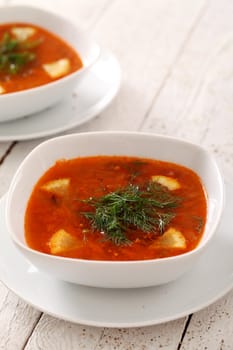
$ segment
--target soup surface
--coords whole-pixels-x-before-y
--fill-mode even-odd
[[[54,34],[40,27],[26,23],[9,23],[0,25],[0,94],[2,94],[19,91],[35,87],[52,82],[81,68],[83,65],[82,61],[77,52],[65,41]]]
[[[57,161],[39,180],[35,186],[29,200],[25,216],[25,236],[28,247],[45,253],[67,257],[97,260],[140,260],[162,258],[182,254],[195,248],[201,239],[206,221],[207,209],[207,203],[205,191],[198,175],[188,168],[172,163],[156,160],[122,156],[96,156]]]

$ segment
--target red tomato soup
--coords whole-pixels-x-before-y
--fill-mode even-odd
[[[41,177],[35,186],[29,200],[25,217],[25,235],[28,246],[41,252],[67,257],[96,260],[141,260],[168,257],[185,253],[193,249],[199,244],[205,227],[207,212],[207,201],[205,191],[199,177],[192,170],[176,164],[157,160],[123,156],[95,156],[65,160],[59,160]]]
[[[40,27],[26,23],[9,23],[0,25],[0,94],[2,94],[19,91],[35,87],[49,83],[73,72],[81,68],[83,64],[79,54],[65,41],[54,34]]]

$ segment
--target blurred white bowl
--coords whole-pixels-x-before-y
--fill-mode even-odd
[[[208,152],[199,146],[177,139],[157,135],[131,132],[92,132],[58,137],[42,143],[27,156],[18,169],[11,183],[7,198],[6,213],[6,221],[12,239],[15,245],[30,262],[39,269],[59,279],[80,284],[99,287],[119,288],[140,287],[162,284],[176,279],[188,270],[197,262],[200,255],[204,253],[215,232],[223,210],[224,194],[224,187],[222,178],[216,162]],[[64,158],[68,159],[80,156],[101,155],[125,155],[152,158],[176,163],[193,169],[201,178],[207,194],[208,206],[208,212],[204,235],[197,248],[187,253],[172,257],[152,260],[136,261],[98,261],[66,258],[49,255],[33,250],[26,245],[24,235],[24,221],[25,211],[29,197],[35,184],[45,171],[54,164],[56,160]]]
[[[79,54],[83,62],[83,68],[53,82],[30,89],[0,95],[0,122],[12,120],[26,116],[42,110],[57,103],[71,94],[74,88],[77,87],[84,78],[87,72],[92,65],[99,58],[100,52],[100,48],[96,42],[86,33],[81,30],[75,25],[68,20],[57,15],[38,8],[25,6],[10,6],[6,7],[0,7],[0,24],[12,22],[19,22],[35,24],[52,32],[62,38],[74,48]]]

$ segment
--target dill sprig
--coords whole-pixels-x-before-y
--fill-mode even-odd
[[[42,43],[38,38],[38,40],[22,42],[13,37],[7,32],[5,32],[2,39],[0,43],[0,71],[6,72],[10,74],[15,74],[19,72],[26,64],[35,60],[36,54],[30,50],[35,48]]]
[[[117,245],[129,244],[130,242],[125,233],[136,228],[146,233],[153,233],[157,235],[162,235],[166,227],[175,216],[173,212],[167,211],[167,209],[175,208],[179,202],[179,198],[173,195],[164,187],[154,182],[150,182],[142,186],[139,186],[131,184],[125,187],[109,193],[99,198],[90,198],[83,201],[95,209],[93,211],[82,213],[90,221],[92,228],[103,233],[106,239],[110,240]]]

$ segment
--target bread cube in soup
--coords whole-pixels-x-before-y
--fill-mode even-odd
[[[61,229],[59,230],[53,234],[49,242],[50,250],[51,254],[61,254],[69,251],[80,246],[81,246],[81,242],[75,237],[73,236],[65,230],[63,229]]]
[[[70,183],[70,179],[68,178],[63,178],[61,179],[53,180],[46,183],[42,186],[41,185],[41,189],[53,194],[62,196],[63,195],[68,191]]]
[[[36,30],[35,28],[29,27],[13,27],[11,30],[11,32],[15,37],[18,40],[22,42],[23,41],[25,41],[35,34]]]
[[[185,249],[186,247],[186,240],[183,234],[175,228],[172,227],[165,231],[163,235],[157,238],[156,239],[151,245],[150,247],[153,248],[163,247],[166,248],[170,248]]]
[[[168,190],[172,190],[171,191],[179,189],[181,186],[178,180],[174,179],[176,178],[160,175],[153,175],[152,177],[152,181],[155,182],[159,183],[159,184],[168,188]]]
[[[50,78],[55,79],[65,75],[70,71],[70,63],[69,59],[65,58],[49,63],[43,64],[43,68],[50,77]]]

